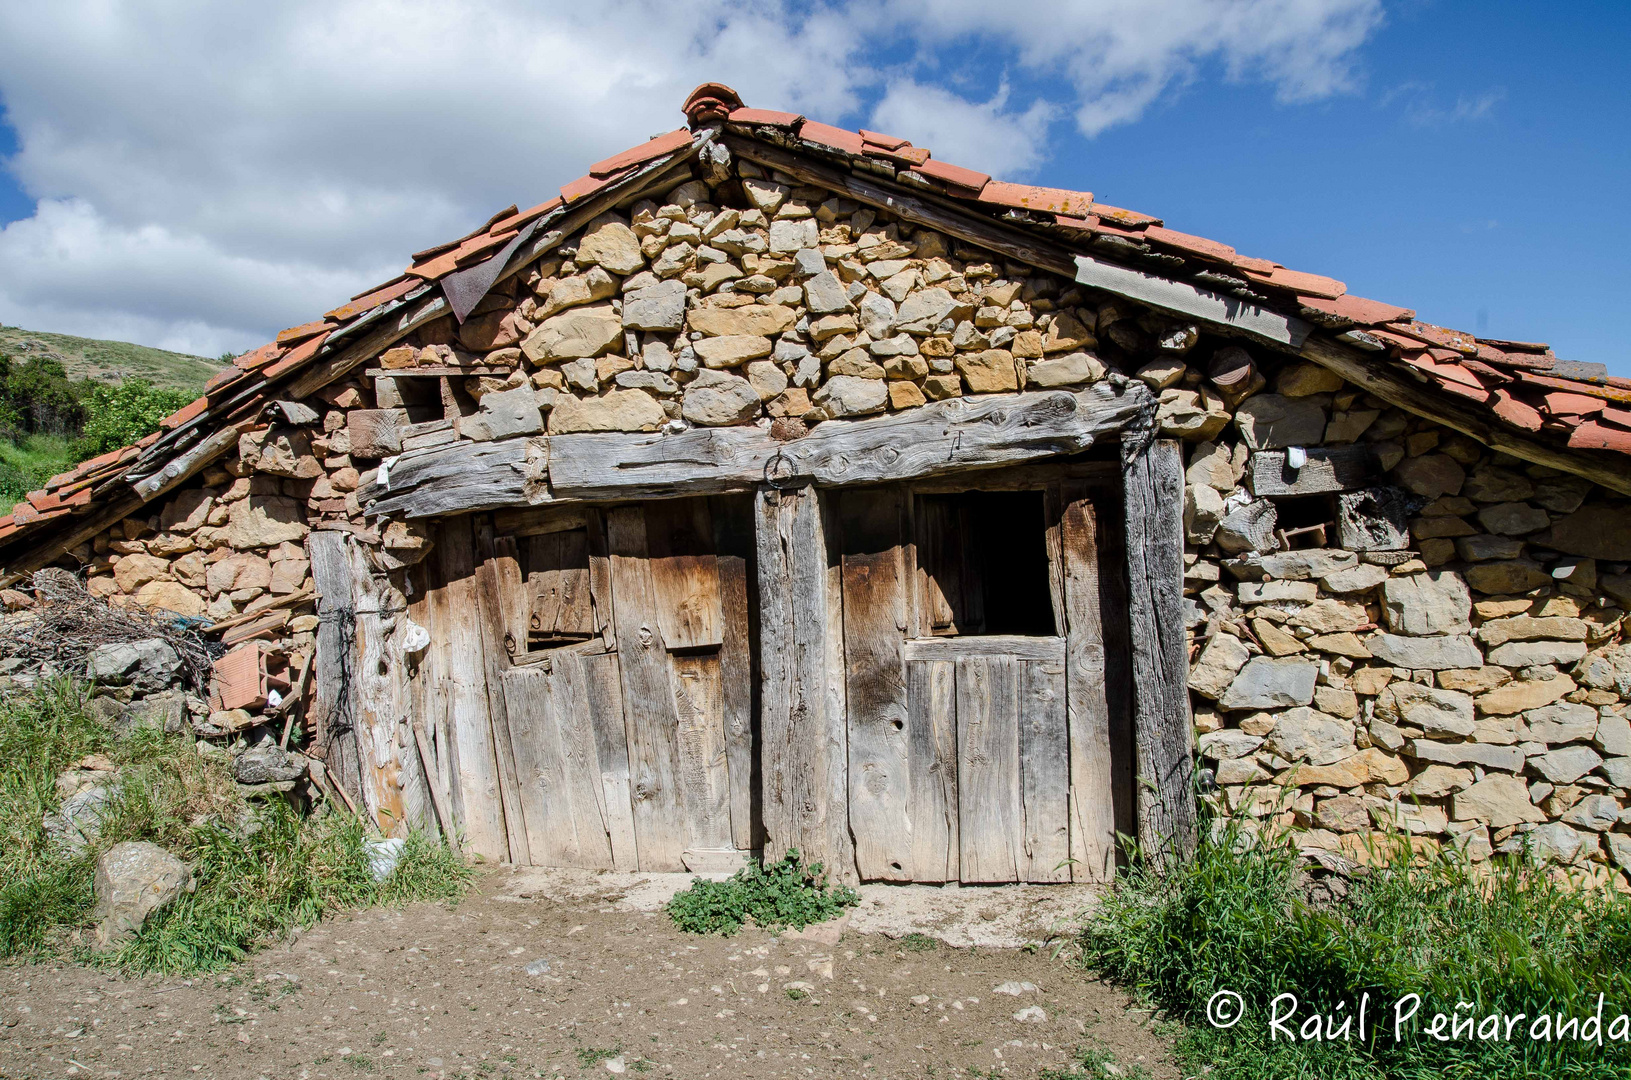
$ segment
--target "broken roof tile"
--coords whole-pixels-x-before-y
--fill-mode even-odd
[[[301,341],[332,328],[325,320],[318,320],[309,323],[283,330],[275,337],[276,344],[283,346],[290,345]]]
[[[1458,362],[1440,362],[1435,373],[1439,379],[1456,382],[1462,385],[1474,388],[1482,391],[1485,387],[1475,374],[1465,368]]]
[[[1631,428],[1631,410],[1615,408],[1605,405],[1599,414],[1597,419],[1622,426]]]
[[[1071,191],[1063,189],[1025,185],[993,180],[985,185],[978,197],[980,202],[1057,214],[1061,213],[1072,216],[1084,216],[1094,211],[1092,193]]]
[[[1603,449],[1617,451],[1621,453],[1631,453],[1631,431],[1592,422],[1579,424],[1569,435],[1568,444],[1571,448],[1582,449]]]
[[[1474,339],[1476,342],[1493,346],[1504,351],[1533,352],[1545,353],[1550,351],[1549,344],[1479,337]]]
[[[911,145],[909,140],[864,129],[860,129],[859,134],[865,143],[887,150],[895,150]]]
[[[855,155],[863,154],[865,147],[864,141],[859,133],[814,121],[806,120],[799,130],[800,139]]]
[[[1151,226],[1145,232],[1145,236],[1156,243],[1175,248],[1191,253],[1227,261],[1231,261],[1237,254],[1234,248],[1216,241],[1166,228],[1162,226]]]
[[[1564,391],[1553,391],[1543,395],[1547,410],[1554,414],[1585,415],[1600,412],[1607,404],[1601,399],[1582,394]]]
[[[1524,371],[1519,374],[1520,380],[1526,384],[1582,394],[1621,404],[1631,405],[1631,389],[1570,381],[1549,376]]]
[[[1408,322],[1397,321],[1389,328],[1427,343],[1454,350],[1465,355],[1477,355],[1477,341],[1470,335],[1413,319]]]
[[[1346,293],[1346,283],[1330,278],[1277,266],[1268,272],[1246,267],[1240,267],[1248,278],[1256,283],[1288,289],[1301,294],[1319,298],[1336,299]]]
[[[806,119],[801,114],[745,107],[732,110],[728,118],[730,122],[747,125],[764,125],[788,128],[798,127]]]
[[[1469,386],[1461,382],[1450,379],[1441,379],[1438,384],[1444,389],[1470,399],[1481,404],[1488,402],[1491,396],[1489,391],[1480,387]]]
[[[884,149],[876,146],[868,145],[865,150],[868,157],[879,158],[891,160],[910,166],[920,165],[930,159],[930,152],[928,148],[905,146],[892,150]]]
[[[954,187],[976,193],[980,192],[991,180],[988,174],[937,160],[931,159],[912,167],[915,171]]]
[[[690,146],[693,134],[683,127],[655,137],[642,144],[591,165],[589,172],[592,177],[604,177],[630,166],[638,165],[669,153]]]
[[[49,520],[71,513],[72,508],[65,506],[56,506],[47,510],[38,510],[30,502],[24,501],[16,504],[11,511],[14,523],[20,526],[25,526]]]
[[[343,322],[372,310],[380,305],[389,303],[406,295],[422,284],[419,280],[404,275],[398,281],[377,289],[325,313],[325,319]]]
[[[245,371],[254,371],[278,358],[284,351],[274,343],[267,343],[238,357],[234,361],[234,365]]]
[[[1299,296],[1299,302],[1304,306],[1334,317],[1348,319],[1355,323],[1368,326],[1414,318],[1415,314],[1413,310],[1345,293],[1339,297]]]
[[[1092,205],[1092,213],[1101,219],[1124,227],[1139,228],[1150,226],[1159,226],[1163,224],[1161,219],[1126,209],[1112,206],[1095,201]]]
[[[497,223],[492,227],[494,231],[517,229],[563,205],[563,201],[558,196],[545,202],[515,214]]]
[[[206,382],[204,389],[205,395],[211,395],[219,393],[229,388],[248,375],[245,371],[233,365],[229,365],[219,371]]]
[[[277,363],[266,369],[265,376],[266,380],[272,380],[300,366],[314,357],[329,335],[325,334],[319,337],[310,339],[292,351]]]

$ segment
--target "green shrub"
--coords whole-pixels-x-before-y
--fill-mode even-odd
[[[774,930],[786,927],[800,928],[831,919],[860,901],[857,892],[847,887],[827,884],[822,864],[803,865],[796,850],[789,850],[781,861],[772,864],[750,863],[724,882],[697,878],[690,888],[677,894],[665,908],[679,929],[692,933],[734,934],[749,920],[759,927]]]
[[[66,681],[0,697],[0,890],[0,957],[72,957],[133,972],[196,972],[229,966],[266,942],[332,914],[375,904],[458,898],[467,889],[471,872],[446,846],[423,835],[410,835],[394,872],[378,884],[370,876],[363,826],[351,816],[328,812],[303,817],[281,799],[251,804],[240,795],[224,761],[199,756],[192,740],[145,728],[117,741],[86,709],[85,688]],[[196,888],[150,918],[136,936],[114,953],[92,955],[84,946],[97,856],[115,843],[142,839],[162,846],[190,865]],[[76,856],[48,845],[41,816],[59,805],[56,776],[92,751],[104,753],[118,766],[118,793],[109,803],[96,844]]]
[[[84,424],[76,450],[79,461],[131,444],[159,429],[160,421],[195,399],[193,394],[157,387],[143,379],[128,379],[118,384],[92,383],[85,393]]]
[[[1631,901],[1606,891],[1578,891],[1522,859],[1502,859],[1478,868],[1450,854],[1413,866],[1403,845],[1382,853],[1383,862],[1355,880],[1344,901],[1318,905],[1307,898],[1291,839],[1252,846],[1237,822],[1229,822],[1165,879],[1141,868],[1122,876],[1082,935],[1084,962],[1134,990],[1186,1024],[1179,1052],[1217,1078],[1572,1077],[1625,1077],[1631,1061],[1626,1043],[1608,1043],[1609,1017],[1631,1010]],[[1299,1006],[1290,1027],[1296,1030],[1312,1012],[1351,1016],[1366,991],[1371,995],[1368,1038],[1312,1042],[1270,1039],[1270,1004],[1281,993],[1295,994]],[[1526,1036],[1529,1023],[1542,1013],[1584,1017],[1594,1013],[1598,993],[1606,995],[1603,1048],[1574,1041],[1531,1042]],[[1527,1014],[1513,1040],[1433,1039],[1426,1032],[1434,1013],[1457,1015],[1464,1016]],[[1219,990],[1241,994],[1246,1017],[1233,1027],[1217,1030],[1206,1019],[1207,1004]],[[1421,1008],[1403,1039],[1394,1040],[1393,1005],[1408,994],[1421,995]]]

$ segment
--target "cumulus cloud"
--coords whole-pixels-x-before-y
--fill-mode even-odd
[[[1016,178],[1043,162],[1050,130],[1067,115],[1088,135],[1132,118],[1211,59],[1233,78],[1267,79],[1287,101],[1322,96],[1351,85],[1353,53],[1379,17],[1376,0],[1036,0],[1014,18],[992,19],[989,5],[963,0],[695,0],[687,4],[618,0],[573,8],[514,0],[292,0],[258,5],[60,0],[56,3],[0,5],[0,95],[19,150],[5,165],[37,205],[34,215],[0,229],[0,320],[43,329],[135,339],[209,354],[248,347],[399,271],[408,253],[466,231],[505,204],[538,202],[593,161],[682,123],[677,104],[696,82],[727,80],[750,102],[893,131],[960,163]],[[935,62],[976,41],[1019,75],[1045,77],[1060,86],[1053,100],[1014,101],[1007,88],[952,91]],[[920,59],[883,66],[904,49]]]

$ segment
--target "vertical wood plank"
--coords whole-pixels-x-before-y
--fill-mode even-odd
[[[317,595],[318,624],[314,665],[312,714],[318,742],[325,749],[328,773],[356,799],[361,797],[363,785],[355,733],[349,710],[349,673],[355,663],[353,633],[355,605],[351,587],[350,563],[346,555],[343,532],[314,531],[307,537],[306,546]]]
[[[526,809],[528,854],[533,864],[548,866],[579,866],[579,844],[572,815],[564,757],[556,721],[557,701],[551,677],[541,664],[507,669],[501,676],[508,714],[519,750],[518,777]]]
[[[1018,664],[1019,771],[1023,845],[1019,862],[1019,879],[1032,882],[1058,882],[1071,880],[1069,814],[1069,749],[1067,733],[1067,707],[1064,665],[1040,661],[1025,661]]]
[[[1073,880],[1103,882],[1113,875],[1115,856],[1115,821],[1109,709],[1106,693],[1105,653],[1101,617],[1100,549],[1097,521],[1092,502],[1075,489],[1066,487],[1058,527],[1066,616],[1066,704],[1069,739],[1069,830]]]
[[[603,794],[603,805],[613,870],[632,871],[638,868],[637,840],[633,816],[628,747],[616,653],[599,653],[590,655],[576,654],[576,663],[580,666],[590,722],[594,736]]]
[[[966,883],[1019,881],[1018,857],[1022,847],[1020,798],[1017,663],[1012,657],[998,655],[957,661],[956,683],[958,755],[960,878]]]
[[[671,680],[677,724],[677,766],[687,818],[688,850],[720,851],[733,849],[730,825],[730,788],[726,751],[720,661],[718,653],[671,655]]]
[[[438,550],[443,544],[443,528],[436,524],[431,532],[432,554],[421,564],[425,577],[424,619],[420,621],[430,634],[431,640],[421,659],[421,679],[425,681],[426,724],[436,755],[438,779],[457,832],[467,834],[462,792],[458,779],[457,751],[450,698],[450,641],[446,628],[451,618],[446,580]]]
[[[453,743],[456,747],[457,781],[468,839],[465,848],[490,860],[499,861],[510,857],[495,754],[486,683],[483,637],[474,575],[475,561],[470,519],[454,517],[443,522],[440,541],[433,552],[444,586],[446,617],[439,628],[448,641],[446,683]]]
[[[912,801],[910,811],[913,851],[912,880],[923,882],[958,881],[959,863],[955,664],[949,661],[920,661],[908,663],[909,734],[911,758]]]
[[[838,852],[843,864],[838,872],[845,883],[859,883],[849,799],[850,781],[847,664],[844,640],[842,538],[836,512],[827,512],[824,502],[811,488],[808,501],[802,498],[795,504],[798,517],[812,516],[822,540],[809,571],[823,574],[822,590],[825,601],[825,716],[823,756],[828,766],[824,771],[825,787],[820,793],[825,809],[825,825],[831,849]]]
[[[501,635],[500,640],[505,656],[513,656],[526,650],[527,634],[527,591],[523,578],[518,546],[514,537],[494,535],[492,543],[492,563],[500,604]]]
[[[752,614],[749,587],[754,540],[751,500],[736,496],[710,499],[718,560],[722,622],[722,645],[719,653],[726,755],[730,790],[730,820],[733,846],[744,851],[762,845],[762,831],[757,824],[757,759],[753,729]]]
[[[593,629],[592,633],[598,634],[607,650],[616,650],[616,639],[612,616],[614,602],[611,569],[607,543],[607,532],[604,514],[600,510],[591,508],[585,511],[586,534]]]
[[[515,597],[504,595],[501,585],[491,517],[478,514],[473,522],[474,540],[478,562],[475,575],[476,613],[481,645],[481,660],[501,798],[511,861],[519,865],[531,863],[526,816],[518,782],[515,756],[502,678],[509,664],[504,646],[507,613],[516,605]],[[520,577],[517,567],[507,576]]]
[[[817,496],[812,487],[793,491],[759,490],[755,496],[756,558],[760,601],[761,671],[760,746],[765,858],[773,862],[795,848],[809,860],[823,863],[834,880],[854,882],[855,872],[847,819],[845,731],[844,712],[832,709],[831,687],[843,683],[830,669],[828,548]]]
[[[685,812],[678,783],[674,708],[668,661],[656,615],[643,508],[635,506],[613,509],[606,514],[613,597],[613,618],[628,739],[637,847],[641,871],[682,871],[686,839]]]
[[[863,880],[910,880],[912,859],[907,701],[902,645],[905,638],[906,569],[903,556],[902,489],[843,491],[837,498],[844,545],[842,564],[843,634],[849,726],[850,819],[855,841],[857,868]]]
[[[613,863],[608,814],[588,686],[580,659],[569,649],[555,650],[550,678],[553,711],[559,743],[566,798],[578,847],[576,866],[595,869],[612,869]]]
[[[721,645],[723,616],[721,609],[719,572],[708,500],[695,498],[652,502],[645,505],[647,536],[657,617],[666,648],[672,650]]]
[[[425,753],[420,766],[427,788],[434,788],[434,796],[441,806],[451,809],[446,787],[442,780],[442,764],[436,751],[433,737],[435,710],[432,697],[430,664],[434,647],[434,641],[422,651],[407,657],[408,686],[406,703],[410,725],[417,725],[425,734],[423,745]],[[409,590],[407,610],[408,618],[428,630],[433,624],[429,594],[427,567],[421,562],[407,569],[405,577]],[[443,824],[437,814],[433,813],[432,824],[440,832]],[[451,818],[447,826],[451,832]]]
[[[1193,739],[1187,687],[1187,644],[1182,612],[1183,474],[1180,446],[1173,440],[1150,440],[1140,447],[1133,442],[1123,442],[1129,627],[1132,641],[1135,734],[1137,747],[1139,839],[1159,862],[1194,850],[1197,817],[1193,785]]]

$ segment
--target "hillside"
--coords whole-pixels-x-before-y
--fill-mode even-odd
[[[61,361],[72,379],[93,378],[108,381],[121,381],[128,378],[144,378],[157,386],[196,394],[202,391],[203,384],[223,365],[217,360],[123,342],[99,340],[0,326],[0,352],[22,361],[34,356],[49,356]]]

